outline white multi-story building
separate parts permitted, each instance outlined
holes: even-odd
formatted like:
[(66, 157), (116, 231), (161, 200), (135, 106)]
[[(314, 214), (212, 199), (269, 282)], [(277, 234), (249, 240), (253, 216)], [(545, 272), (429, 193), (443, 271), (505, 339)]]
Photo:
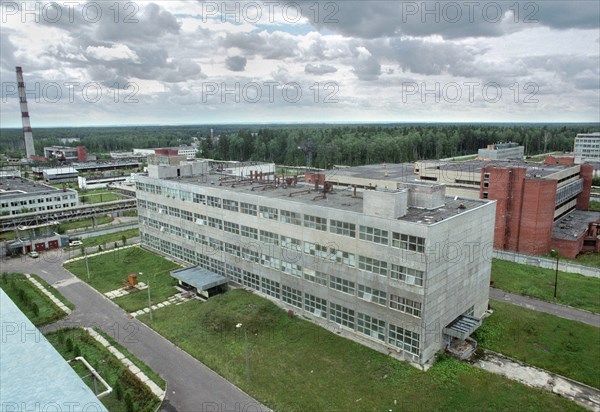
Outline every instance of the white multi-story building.
[[(425, 182), (401, 183), (396, 190), (332, 190), (299, 183), (294, 179), (249, 180), (239, 179), (209, 170), (208, 163), (196, 161), (161, 167), (160, 179), (157, 173), (137, 178), (137, 193), (141, 238), (144, 246), (202, 268), (196, 272), (209, 272), (251, 289), (284, 308), (299, 312), (314, 322), (370, 347), (419, 364), (427, 363), (454, 339), (464, 339), (478, 327), (488, 304), (495, 210), (495, 201), (446, 198), (444, 186)], [(185, 281), (193, 287), (193, 279)]]
[(1, 211), (3, 215), (17, 215), (22, 213), (43, 212), (77, 206), (79, 205), (78, 197), (76, 191), (69, 189), (58, 189), (41, 183), (18, 177), (7, 177), (0, 180), (0, 201)]
[(600, 132), (596, 132), (594, 133), (579, 133), (575, 138), (574, 147), (575, 163), (596, 162), (600, 162)]

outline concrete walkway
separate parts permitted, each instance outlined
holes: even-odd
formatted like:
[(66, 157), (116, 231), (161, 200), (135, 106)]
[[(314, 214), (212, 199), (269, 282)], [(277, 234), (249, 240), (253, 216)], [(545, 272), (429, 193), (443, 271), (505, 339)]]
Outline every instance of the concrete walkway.
[(557, 316), (565, 319), (577, 321), (591, 325), (600, 328), (600, 314), (598, 314), (564, 305), (549, 302), (529, 297), (508, 292), (494, 288), (490, 288), (490, 298), (494, 300), (506, 302), (523, 307)]
[(117, 349), (113, 346), (102, 336), (91, 328), (85, 327), (84, 329), (98, 342), (105, 347), (124, 365), (143, 383), (152, 391), (152, 393), (162, 401), (166, 393), (152, 380)]
[[(120, 246), (120, 247), (89, 254), (86, 254), (88, 258), (108, 253), (113, 253), (117, 251), (139, 246), (135, 244), (133, 245)], [(80, 260), (85, 259), (85, 255), (80, 255), (80, 256), (66, 260), (62, 263), (64, 264)]]
[(69, 308), (49, 291), (39, 282), (29, 274), (25, 274), (25, 277), (35, 286), (43, 293), (57, 306), (62, 310), (68, 315), (73, 311)]
[(509, 379), (517, 381), (531, 387), (538, 388), (554, 393), (571, 400), (579, 404), (592, 411), (600, 411), (600, 390), (547, 371), (531, 366), (525, 364), (492, 351), (484, 350), (484, 355), (482, 359), (472, 362), (473, 366), (477, 367), (486, 371), (507, 377)]
[[(151, 306), (152, 311), (154, 311), (163, 308), (172, 304), (178, 305), (188, 301), (190, 298), (185, 296), (189, 294), (187, 292), (183, 292), (172, 296), (169, 299), (157, 304)], [(130, 313), (131, 316), (135, 318), (136, 317), (150, 312), (150, 308), (146, 307), (135, 312)]]

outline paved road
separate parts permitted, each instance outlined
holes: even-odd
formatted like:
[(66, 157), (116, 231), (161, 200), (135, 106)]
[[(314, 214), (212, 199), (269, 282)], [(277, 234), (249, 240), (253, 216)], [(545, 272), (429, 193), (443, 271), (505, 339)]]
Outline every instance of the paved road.
[(582, 322), (593, 326), (600, 327), (600, 314), (590, 312), (548, 302), (533, 298), (511, 293), (495, 288), (490, 288), (490, 298), (499, 301), (507, 302), (530, 309), (551, 314), (566, 319)]
[(59, 324), (65, 326), (98, 327), (115, 339), (136, 356), (147, 364), (167, 381), (167, 401), (163, 410), (199, 412), (204, 411), (251, 411), (268, 410), (238, 388), (183, 351), (136, 319), (130, 319), (127, 313), (94, 289), (71, 274), (62, 267), (62, 263), (66, 256), (60, 255), (60, 251), (43, 252), (39, 259), (25, 258), (0, 260), (0, 271), (7, 272), (36, 273), (57, 289), (64, 296), (76, 306), (76, 310)]

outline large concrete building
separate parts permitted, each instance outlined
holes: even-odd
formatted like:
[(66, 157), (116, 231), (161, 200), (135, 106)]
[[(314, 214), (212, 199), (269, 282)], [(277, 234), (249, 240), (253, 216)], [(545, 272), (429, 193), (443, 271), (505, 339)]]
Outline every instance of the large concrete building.
[(64, 146), (50, 146), (48, 147), (44, 147), (44, 157), (47, 159), (56, 159), (60, 161), (70, 162), (77, 161), (87, 161), (87, 150), (85, 146), (70, 147)]
[[(445, 197), (445, 186), (423, 182), (410, 182), (393, 189), (365, 190), (333, 189), (331, 184), (320, 185), (320, 177), (312, 184), (297, 183), (297, 179), (271, 176), (269, 180), (254, 172), (249, 180), (210, 170), (207, 162), (196, 161), (170, 165), (162, 165), (136, 181), (141, 238), (144, 246), (201, 268), (193, 273), (212, 273), (251, 289), (274, 302), (342, 335), (399, 358), (422, 364), (432, 360), (436, 352), (457, 340), (465, 339), (480, 323), (480, 319), (488, 307), (495, 201)], [(194, 284), (194, 278), (185, 278), (186, 283)], [(214, 285), (218, 279), (211, 275), (210, 283)]]
[(574, 154), (576, 163), (593, 162), (600, 162), (600, 132), (596, 132), (594, 133), (581, 133), (576, 135), (574, 143)]
[[(532, 254), (544, 254), (555, 248), (564, 256), (572, 258), (581, 252), (599, 250), (600, 240), (591, 245), (590, 234), (594, 232), (589, 225), (595, 223), (600, 216), (598, 212), (588, 212), (593, 169), (590, 164), (575, 165), (572, 158), (559, 158), (549, 157), (545, 163), (535, 163), (508, 161), (477, 161), (455, 162), (425, 161), (415, 163), (415, 171), (421, 179), (445, 184), (449, 194), (474, 198), (497, 200), (494, 244), (494, 248)], [(582, 222), (587, 215), (587, 223), (581, 224), (571, 234), (571, 244), (567, 246), (567, 242), (564, 236), (554, 237), (553, 233), (561, 233), (559, 220), (572, 216), (574, 211), (579, 211), (577, 219), (570, 218), (575, 222)]]
[(22, 213), (39, 212), (43, 212), (77, 206), (79, 205), (78, 197), (76, 191), (69, 189), (58, 189), (41, 183), (18, 177), (13, 176), (0, 179), (0, 202), (1, 210), (3, 215), (17, 215)]
[(507, 143), (497, 143), (488, 145), (487, 148), (478, 150), (478, 158), (482, 160), (524, 160), (524, 146), (517, 145), (518, 143), (509, 142)]

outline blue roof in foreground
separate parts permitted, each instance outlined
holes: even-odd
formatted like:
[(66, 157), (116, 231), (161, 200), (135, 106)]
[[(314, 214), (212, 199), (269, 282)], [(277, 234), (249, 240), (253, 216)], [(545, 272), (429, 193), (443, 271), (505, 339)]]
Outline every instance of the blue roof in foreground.
[(201, 290), (205, 290), (224, 284), (228, 283), (228, 281), (225, 277), (205, 269), (198, 266), (192, 267), (184, 268), (171, 271), (171, 276)]
[(108, 411), (71, 367), (5, 293), (0, 288), (0, 361), (0, 404), (3, 410), (17, 410), (21, 411), (48, 410), (103, 412)]

